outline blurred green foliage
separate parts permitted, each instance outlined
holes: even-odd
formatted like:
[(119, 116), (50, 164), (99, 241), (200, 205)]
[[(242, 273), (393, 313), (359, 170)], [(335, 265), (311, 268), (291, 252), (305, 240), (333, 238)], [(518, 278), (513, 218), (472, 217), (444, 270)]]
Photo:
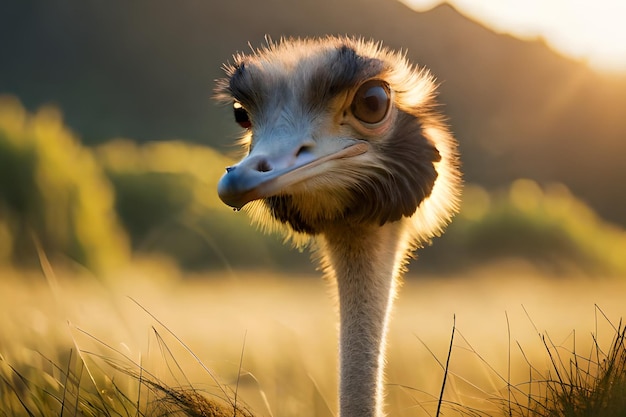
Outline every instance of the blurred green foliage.
[(0, 96), (0, 259), (4, 261), (31, 264), (38, 261), (37, 241), (48, 254), (57, 255), (62, 254), (94, 270), (98, 270), (124, 262), (130, 254), (125, 232), (119, 225), (114, 208), (114, 191), (95, 158), (62, 123), (59, 111), (51, 107), (42, 108), (35, 114), (28, 114), (15, 98)]
[(523, 259), (538, 267), (557, 273), (578, 271), (594, 275), (626, 274), (626, 231), (603, 220), (582, 201), (571, 194), (568, 188), (561, 184), (549, 184), (542, 188), (536, 182), (526, 179), (518, 179), (507, 188), (489, 192), (477, 185), (468, 185), (464, 193), (462, 211), (449, 228), (438, 251), (447, 251), (456, 254), (455, 268), (512, 258)]
[[(96, 272), (130, 261), (133, 256), (168, 256), (185, 269), (295, 269), (313, 272), (309, 256), (284, 246), (280, 236), (266, 236), (252, 227), (245, 213), (235, 213), (218, 200), (215, 189), (222, 172), (233, 160), (207, 147), (181, 141), (153, 142), (139, 145), (128, 139), (114, 139), (94, 148), (84, 146), (63, 124), (59, 111), (49, 106), (29, 115), (15, 98), (1, 97), (0, 102), (0, 263), (34, 265), (38, 260), (36, 240), (48, 256), (69, 258)], [(454, 221), (446, 234), (421, 251), (419, 266), (436, 272), (446, 267), (459, 269), (508, 258), (522, 258), (538, 266), (561, 272), (576, 269), (592, 274), (626, 274), (626, 231), (599, 218), (585, 203), (573, 196), (564, 185), (553, 184), (542, 188), (534, 181), (521, 179), (504, 189), (489, 192), (477, 185), (467, 185), (464, 195), (462, 212)]]

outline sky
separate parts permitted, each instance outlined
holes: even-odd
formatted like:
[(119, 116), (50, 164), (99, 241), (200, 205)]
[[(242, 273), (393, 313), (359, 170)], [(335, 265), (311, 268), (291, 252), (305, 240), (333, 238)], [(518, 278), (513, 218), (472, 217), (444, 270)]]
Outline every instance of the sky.
[[(446, 0), (464, 15), (480, 22), (498, 32), (507, 33), (520, 38), (529, 39), (541, 37), (554, 49), (565, 55), (584, 60), (596, 69), (610, 71), (626, 72), (626, 1), (622, 0)], [(427, 10), (443, 2), (443, 0), (403, 0), (408, 5), (420, 11)]]

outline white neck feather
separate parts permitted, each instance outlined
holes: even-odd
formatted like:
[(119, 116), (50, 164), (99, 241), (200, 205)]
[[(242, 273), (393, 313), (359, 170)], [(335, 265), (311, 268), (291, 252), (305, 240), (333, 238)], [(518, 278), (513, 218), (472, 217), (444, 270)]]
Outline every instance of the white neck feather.
[(340, 417), (383, 417), (383, 372), (387, 327), (397, 285), (402, 271), (409, 245), (405, 225), (401, 221), (367, 229), (346, 227), (333, 233), (325, 234), (320, 243), (327, 273), (336, 284), (340, 312)]

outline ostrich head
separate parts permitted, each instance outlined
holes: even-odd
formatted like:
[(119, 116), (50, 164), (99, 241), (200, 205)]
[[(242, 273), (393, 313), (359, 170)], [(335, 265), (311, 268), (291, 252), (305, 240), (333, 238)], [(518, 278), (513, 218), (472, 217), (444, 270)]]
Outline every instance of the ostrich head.
[(412, 218), (410, 229), (413, 242), (417, 244), (439, 232), (456, 210), (459, 178), (455, 143), (437, 112), (434, 81), (428, 71), (414, 67), (401, 54), (387, 50), (378, 44), (345, 38), (326, 38), (319, 40), (285, 40), (248, 55), (237, 55), (234, 65), (227, 67), (228, 77), (218, 81), (217, 97), (233, 106), (235, 119), (247, 131), (242, 141), (249, 154), (240, 162), (229, 168), (219, 184), (218, 193), (226, 204), (238, 209), (255, 200), (250, 210), (255, 221), (266, 226), (276, 221), (285, 225), (292, 236), (325, 234), (336, 226), (373, 224), (378, 225)]
[(378, 44), (357, 39), (330, 37), (310, 40), (283, 40), (247, 55), (236, 55), (234, 64), (226, 67), (227, 77), (218, 81), (217, 97), (233, 106), (236, 123), (246, 130), (242, 141), (248, 153), (238, 164), (228, 167), (218, 186), (219, 197), (227, 204), (237, 209), (245, 206), (257, 223), (270, 228), (279, 226), (298, 243), (314, 238), (324, 270), (338, 292), (340, 324), (340, 417), (382, 417), (383, 371), (386, 329), (397, 283), (410, 252), (441, 231), (457, 210), (460, 174), (455, 142), (438, 113), (433, 79), (427, 71), (409, 64), (403, 55), (389, 50)]

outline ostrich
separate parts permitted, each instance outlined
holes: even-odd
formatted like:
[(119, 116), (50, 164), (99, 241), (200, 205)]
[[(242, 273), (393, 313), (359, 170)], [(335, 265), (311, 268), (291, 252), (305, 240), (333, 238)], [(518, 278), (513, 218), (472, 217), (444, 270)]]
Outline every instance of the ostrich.
[(234, 64), (225, 66), (226, 77), (217, 81), (216, 94), (218, 100), (233, 105), (235, 121), (246, 130), (242, 142), (248, 154), (240, 162), (227, 168), (217, 187), (221, 201), (238, 210), (245, 206), (254, 221), (269, 231), (281, 228), (297, 246), (312, 240), (315, 256), (337, 293), (339, 308), (339, 417), (383, 417), (383, 370), (385, 359), (385, 341), (391, 307), (406, 263), (413, 251), (440, 233), (457, 210), (461, 178), (455, 141), (437, 110), (434, 80), (428, 71), (411, 65), (403, 54), (389, 50), (378, 43), (348, 37), (327, 37), (316, 39), (281, 39), (249, 54), (236, 54)]

